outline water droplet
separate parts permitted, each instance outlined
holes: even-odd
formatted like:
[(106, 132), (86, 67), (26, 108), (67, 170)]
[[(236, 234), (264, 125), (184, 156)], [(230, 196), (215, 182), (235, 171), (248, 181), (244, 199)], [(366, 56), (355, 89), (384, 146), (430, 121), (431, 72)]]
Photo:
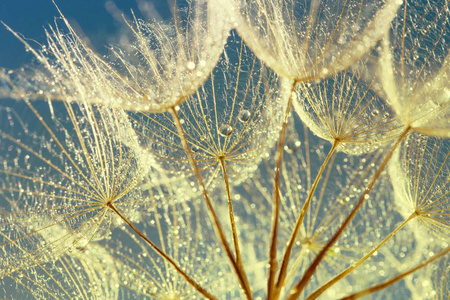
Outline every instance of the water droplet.
[(247, 122), (250, 118), (251, 115), (249, 111), (247, 110), (244, 110), (240, 111), (240, 112), (238, 117), (241, 122)]
[(189, 70), (193, 70), (195, 67), (196, 66), (194, 62), (191, 61), (187, 63), (187, 67)]
[(226, 137), (226, 136), (230, 136), (231, 135), (233, 131), (233, 127), (231, 127), (231, 126), (227, 124), (224, 124), (220, 126), (219, 130), (219, 134)]
[(301, 141), (297, 139), (292, 139), (286, 142), (288, 143), (286, 144), (287, 148), (286, 150), (289, 152), (295, 152), (299, 149), (301, 145)]
[(196, 145), (192, 145), (191, 149), (193, 153), (194, 152), (198, 152), (199, 151), (199, 147)]

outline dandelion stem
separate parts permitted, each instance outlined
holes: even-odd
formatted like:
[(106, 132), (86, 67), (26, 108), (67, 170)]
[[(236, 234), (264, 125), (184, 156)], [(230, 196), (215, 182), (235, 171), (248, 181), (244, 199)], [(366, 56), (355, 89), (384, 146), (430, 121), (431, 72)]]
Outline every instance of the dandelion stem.
[(300, 263), (303, 263), (303, 260), (307, 257), (308, 253), (311, 250), (306, 247), (301, 247), (300, 251), (297, 253), (296, 254), (296, 259), (293, 263), (291, 268), (289, 272), (286, 276), (285, 282), (286, 281), (287, 281), (298, 271), (297, 269)]
[(337, 240), (343, 232), (344, 230), (353, 218), (366, 199), (366, 195), (368, 195), (376, 181), (382, 172), (384, 168), (392, 156), (394, 152), (398, 146), (411, 130), (412, 128), (408, 126), (403, 132), (400, 136), (379, 167), (371, 179), (363, 194), (361, 196), (358, 202), (337, 231), (330, 239), (314, 260), (306, 271), (301, 280), (290, 290), (290, 295), (287, 300), (297, 299), (315, 272), (318, 266), (325, 256), (325, 255), (331, 247)]
[[(229, 213), (230, 220), (233, 238), (234, 245), (236, 254), (236, 262), (242, 273), (245, 274), (245, 273), (240, 252), (238, 237), (234, 218), (234, 214), (231, 199), (230, 189), (225, 165), (225, 161), (223, 157), (220, 157), (220, 161), (223, 174), (224, 184), (225, 182), (228, 203)], [(245, 285), (249, 285), (248, 281)], [(247, 280), (246, 276), (244, 279)]]
[(403, 227), (417, 216), (417, 214), (413, 212), (408, 219), (403, 222), (395, 229), (382, 241), (359, 260), (355, 263), (326, 283), (306, 298), (306, 300), (311, 300), (315, 299), (320, 296), (323, 292), (349, 274), (363, 263), (370, 257), (379, 249)]
[(366, 289), (340, 299), (343, 300), (351, 300), (360, 298), (364, 296), (378, 291), (390, 286), (395, 283), (401, 280), (405, 277), (428, 265), (429, 264), (445, 255), (450, 252), (450, 247), (448, 247), (430, 259), (425, 261), (421, 263), (415, 267), (396, 276), (380, 284)]
[(294, 243), (304, 219), (305, 216), (310, 203), (322, 175), (332, 156), (339, 144), (339, 140), (335, 140), (328, 154), (319, 170), (317, 175), (306, 200), (298, 217), (293, 231), (285, 251), (280, 272), (276, 286), (278, 296), (284, 283), (286, 277), (287, 269), (291, 253)]
[(273, 193), (274, 205), (272, 225), (271, 246), (270, 245), (269, 265), (270, 265), (268, 281), (268, 294), (267, 299), (273, 299), (275, 278), (277, 268), (276, 255), (278, 227), (278, 223), (280, 206), (280, 188), (281, 166), (283, 155), (283, 149), (290, 112), (292, 102), (293, 94), (294, 89), (298, 81), (293, 81), (290, 88), (289, 93), (289, 98), (278, 143), (275, 157), (276, 163), (275, 172), (274, 189)]
[(189, 146), (183, 129), (181, 123), (180, 118), (176, 109), (173, 106), (171, 110), (173, 118), (189, 160), (191, 164), (202, 190), (203, 195), (205, 199), (208, 209), (210, 212), (218, 234), (222, 244), (229, 259), (238, 277), (240, 284), (243, 289), (247, 299), (252, 299), (252, 295), (250, 287), (248, 284), (245, 273), (242, 273), (237, 263), (229, 246), (224, 233), (222, 229), (218, 218), (213, 207), (208, 194), (199, 169), (195, 161), (191, 150)]
[(151, 241), (137, 228), (113, 205), (114, 204), (109, 202), (108, 207), (116, 213), (128, 226), (148, 244), (152, 247), (152, 249), (173, 266), (179, 274), (201, 294), (208, 299), (218, 299), (212, 295), (197, 283), (194, 279), (189, 276), (177, 265), (175, 261), (171, 258)]

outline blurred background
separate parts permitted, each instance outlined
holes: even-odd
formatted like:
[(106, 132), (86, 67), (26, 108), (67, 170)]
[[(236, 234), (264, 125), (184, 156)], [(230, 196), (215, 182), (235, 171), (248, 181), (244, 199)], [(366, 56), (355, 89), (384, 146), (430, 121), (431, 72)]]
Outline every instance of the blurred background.
[[(44, 29), (50, 25), (54, 25), (55, 17), (59, 16), (55, 3), (77, 32), (88, 39), (98, 53), (106, 53), (106, 46), (120, 42), (121, 31), (124, 27), (122, 15), (131, 17), (133, 11), (137, 17), (147, 19), (169, 19), (171, 15), (169, 8), (174, 1), (168, 0), (116, 0), (112, 1), (102, 0), (95, 1), (85, 0), (58, 0), (54, 3), (50, 0), (21, 0), (17, 1), (4, 0), (0, 2), (0, 20), (18, 33), (22, 34), (26, 38), (34, 40), (44, 45), (46, 40)], [(32, 55), (26, 52), (23, 44), (14, 37), (4, 26), (0, 24), (0, 67), (15, 69), (31, 61)]]

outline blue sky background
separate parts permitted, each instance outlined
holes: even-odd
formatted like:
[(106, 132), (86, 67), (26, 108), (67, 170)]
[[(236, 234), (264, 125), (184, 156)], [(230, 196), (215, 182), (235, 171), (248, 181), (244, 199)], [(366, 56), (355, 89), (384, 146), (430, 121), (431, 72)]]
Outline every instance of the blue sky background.
[[(153, 6), (155, 11), (164, 18), (170, 17), (167, 0), (115, 0), (111, 1), (103, 0), (55, 0), (55, 2), (65, 16), (76, 29), (80, 29), (90, 40), (97, 51), (101, 53), (105, 51), (105, 47), (114, 41), (114, 38), (120, 29), (120, 24), (113, 17), (106, 7), (113, 2), (119, 10), (123, 11), (126, 15), (131, 16), (131, 8), (139, 18), (144, 16), (139, 9), (140, 4), (142, 8), (142, 2), (146, 2)], [(0, 20), (16, 31), (28, 38), (33, 39), (41, 43), (45, 44), (45, 37), (44, 28), (54, 23), (54, 18), (58, 16), (58, 12), (51, 0), (0, 0)], [(0, 67), (13, 68), (17, 68), (31, 61), (32, 56), (26, 52), (24, 46), (2, 25), (0, 25)]]

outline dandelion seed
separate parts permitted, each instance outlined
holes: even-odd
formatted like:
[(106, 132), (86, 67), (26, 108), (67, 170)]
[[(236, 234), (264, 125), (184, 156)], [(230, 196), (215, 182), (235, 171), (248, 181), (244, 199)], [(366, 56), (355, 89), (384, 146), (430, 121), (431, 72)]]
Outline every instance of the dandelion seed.
[(34, 268), (19, 270), (2, 279), (4, 286), (15, 286), (21, 288), (9, 289), (4, 289), (2, 295), (11, 299), (65, 299), (76, 298), (85, 300), (92, 299), (119, 299), (119, 291), (116, 286), (119, 282), (118, 273), (113, 258), (106, 250), (97, 243), (93, 242), (86, 248), (81, 248), (75, 249), (69, 254), (64, 254), (56, 260), (48, 263), (40, 264)]
[[(396, 155), (390, 164), (389, 170), (394, 186), (396, 205), (397, 209), (406, 217), (412, 214), (416, 214), (417, 222), (420, 222), (422, 228), (425, 228), (439, 239), (449, 240), (450, 232), (449, 214), (450, 206), (450, 182), (448, 176), (450, 165), (450, 151), (448, 143), (445, 139), (424, 136), (416, 133), (412, 135), (405, 140), (401, 151), (397, 151)], [(428, 235), (423, 229), (421, 234)]]
[[(1, 149), (12, 147), (16, 153), (5, 156), (2, 150), (0, 157), (5, 163), (1, 170), (0, 201), (4, 210), (7, 206), (10, 211), (4, 214), (0, 224), (3, 228), (0, 238), (1, 248), (9, 253), (10, 259), (3, 259), (1, 276), (8, 276), (12, 273), (48, 262), (78, 247), (85, 248), (90, 242), (106, 238), (118, 221), (109, 211), (108, 204), (113, 203), (130, 214), (131, 219), (136, 220), (140, 219), (139, 212), (130, 210), (129, 202), (139, 203), (139, 189), (134, 189), (148, 172), (145, 166), (139, 166), (137, 157), (112, 135), (125, 134), (124, 129), (117, 129), (121, 114), (113, 110), (96, 109), (88, 105), (59, 104), (57, 113), (66, 112), (66, 118), (53, 119), (55, 130), (51, 129), (50, 125), (30, 103), (26, 102), (22, 108), (28, 107), (28, 122), (34, 122), (33, 129), (26, 132), (12, 129), (10, 134), (0, 130)], [(31, 168), (22, 168), (27, 161)], [(12, 162), (17, 159), (21, 165)]]
[[(106, 60), (89, 48), (73, 29), (65, 17), (61, 13), (62, 26), (57, 22), (46, 31), (48, 51), (40, 51), (34, 48), (18, 34), (8, 27), (13, 34), (24, 43), (26, 49), (34, 55), (41, 66), (27, 70), (20, 74), (0, 72), (0, 82), (16, 85), (14, 89), (6, 90), (3, 96), (19, 99), (25, 96), (29, 99), (39, 99), (43, 97), (68, 102), (84, 102), (135, 111), (143, 111), (162, 112), (181, 103), (204, 83), (219, 58), (230, 29), (224, 18), (220, 17), (222, 13), (212, 10), (209, 6), (222, 6), (217, 0), (211, 1), (195, 1), (186, 9), (175, 8), (177, 14), (173, 24), (167, 26), (162, 24), (146, 22), (135, 18), (133, 24), (127, 24), (134, 38), (131, 47), (112, 47), (110, 58)], [(68, 32), (64, 34), (63, 26)], [(39, 88), (36, 94), (35, 88)]]
[[(351, 166), (342, 174), (338, 175), (341, 168), (343, 153), (339, 153), (327, 167), (326, 174), (324, 181), (319, 183), (318, 195), (314, 196), (300, 227), (293, 248), (285, 278), (280, 284), (282, 288), (279, 298), (284, 299), (289, 289), (301, 276), (323, 247), (329, 237), (339, 226), (347, 211), (351, 210), (360, 192), (350, 190), (349, 186), (364, 185), (362, 179), (366, 177), (369, 170), (368, 165), (379, 160), (381, 155), (373, 154), (363, 158), (359, 157), (351, 158)], [(291, 163), (283, 165), (280, 191), (282, 195), (281, 200), (279, 239), (279, 251), (282, 258), (286, 245), (291, 237), (296, 222), (315, 176), (314, 171), (319, 168), (321, 157), (325, 155), (323, 149), (316, 154), (308, 154), (312, 150), (324, 145), (325, 141), (311, 135), (302, 135), (299, 139), (304, 140), (304, 146), (295, 151), (287, 151), (285, 160)], [(375, 236), (379, 230), (371, 230), (369, 224), (376, 224), (384, 219), (380, 216), (370, 211), (386, 209), (395, 214), (394, 207), (389, 207), (389, 203), (381, 201), (384, 195), (388, 195), (388, 190), (381, 191), (377, 198), (368, 200), (370, 204), (360, 212), (358, 219), (354, 221), (343, 238), (327, 252), (325, 261), (315, 273), (313, 280), (305, 292), (305, 297), (323, 284), (331, 277), (337, 274), (336, 270), (343, 269), (348, 265), (348, 259), (356, 258), (368, 248), (369, 242), (379, 239)], [(250, 206), (253, 201), (259, 209), (252, 212), (252, 216), (257, 218), (258, 226), (269, 226), (270, 210), (272, 205), (272, 195), (264, 190), (271, 178), (264, 173), (273, 168), (273, 159), (265, 166), (260, 166), (258, 175), (243, 184), (244, 192), (240, 193), (245, 196), (242, 201)], [(369, 272), (364, 272), (364, 280), (358, 280), (358, 276), (341, 280), (338, 285), (327, 291), (326, 295), (331, 298), (335, 298), (346, 293), (344, 286), (350, 284), (346, 279), (364, 286), (377, 281), (378, 276), (374, 276)], [(254, 245), (261, 245), (256, 248), (258, 260), (267, 261), (268, 240), (249, 230), (245, 233)], [(307, 189), (298, 189), (299, 183), (307, 185)], [(292, 125), (290, 130), (298, 130), (299, 126)], [(362, 228), (359, 224), (365, 222), (366, 227)], [(253, 272), (264, 272), (260, 268)], [(382, 268), (386, 271), (393, 271), (389, 268)], [(255, 274), (251, 274), (249, 278), (254, 278)], [(364, 168), (359, 168), (362, 162)]]
[(269, 0), (259, 1), (234, 0), (230, 6), (231, 18), (236, 20), (236, 29), (253, 51), (269, 66), (279, 74), (290, 79), (303, 82), (313, 81), (327, 77), (345, 69), (362, 58), (364, 54), (372, 48), (388, 29), (389, 25), (401, 3), (399, 0), (374, 1), (370, 3), (355, 1), (312, 1), (304, 2), (291, 0), (287, 1), (273, 1)]
[(383, 99), (379, 96), (380, 92), (374, 89), (377, 85), (374, 79), (370, 82), (365, 82), (364, 78), (373, 54), (371, 53), (360, 62), (355, 64), (352, 69), (337, 74), (316, 84), (311, 84), (307, 87), (303, 84), (299, 84), (294, 103), (295, 110), (306, 125), (317, 135), (333, 143), (339, 141), (338, 150), (354, 154), (359, 154), (375, 150), (387, 145), (397, 137), (404, 128), (388, 105), (384, 103)]
[[(148, 226), (144, 231), (152, 231), (157, 232), (154, 238), (167, 252), (172, 258), (177, 260), (184, 269), (188, 270), (189, 274), (201, 284), (207, 287), (211, 287), (218, 299), (223, 299), (232, 296), (234, 284), (230, 277), (231, 273), (227, 265), (224, 253), (215, 250), (218, 246), (205, 229), (211, 225), (203, 224), (205, 219), (199, 218), (191, 222), (189, 213), (198, 214), (197, 207), (193, 206), (189, 208), (187, 202), (180, 204), (175, 204), (164, 207), (153, 207), (148, 213), (158, 221), (152, 227)], [(156, 299), (194, 299), (200, 296), (176, 271), (148, 250), (145, 244), (140, 240), (132, 236), (131, 232), (126, 228), (121, 232), (116, 233), (124, 240), (124, 246), (118, 247), (113, 240), (109, 242), (108, 249), (116, 259), (119, 272), (119, 281), (127, 288), (126, 295), (131, 298), (148, 297)], [(176, 196), (168, 191), (171, 196)], [(132, 253), (127, 252), (132, 249)]]
[[(262, 153), (278, 134), (282, 103), (276, 103), (279, 96), (276, 90), (278, 84), (277, 79), (250, 51), (238, 37), (229, 37), (232, 42), (235, 38), (238, 42), (227, 48), (218, 65), (208, 80), (197, 93), (180, 106), (177, 112), (184, 121), (182, 125), (186, 132), (187, 142), (196, 155), (196, 162), (207, 180), (208, 185), (216, 179), (220, 169), (219, 165), (221, 156), (229, 168), (228, 179), (237, 182), (247, 173), (254, 169), (261, 158)], [(177, 130), (169, 114), (130, 114), (141, 140), (142, 146), (161, 158), (160, 163), (163, 167), (185, 174), (191, 170)], [(263, 133), (265, 138), (260, 138)]]
[[(448, 40), (450, 36), (450, 25), (449, 21), (450, 15), (448, 8), (449, 4), (447, 0), (412, 5), (407, 2), (401, 9), (398, 16), (391, 25), (392, 29), (390, 34), (386, 36), (382, 44), (382, 53), (379, 65), (380, 72), (379, 77), (386, 95), (386, 100), (392, 107), (405, 126), (409, 126), (415, 131), (430, 135), (444, 137), (450, 137), (450, 102), (448, 82), (450, 77), (450, 54), (448, 44)], [(407, 18), (409, 22), (404, 22), (403, 15)]]

